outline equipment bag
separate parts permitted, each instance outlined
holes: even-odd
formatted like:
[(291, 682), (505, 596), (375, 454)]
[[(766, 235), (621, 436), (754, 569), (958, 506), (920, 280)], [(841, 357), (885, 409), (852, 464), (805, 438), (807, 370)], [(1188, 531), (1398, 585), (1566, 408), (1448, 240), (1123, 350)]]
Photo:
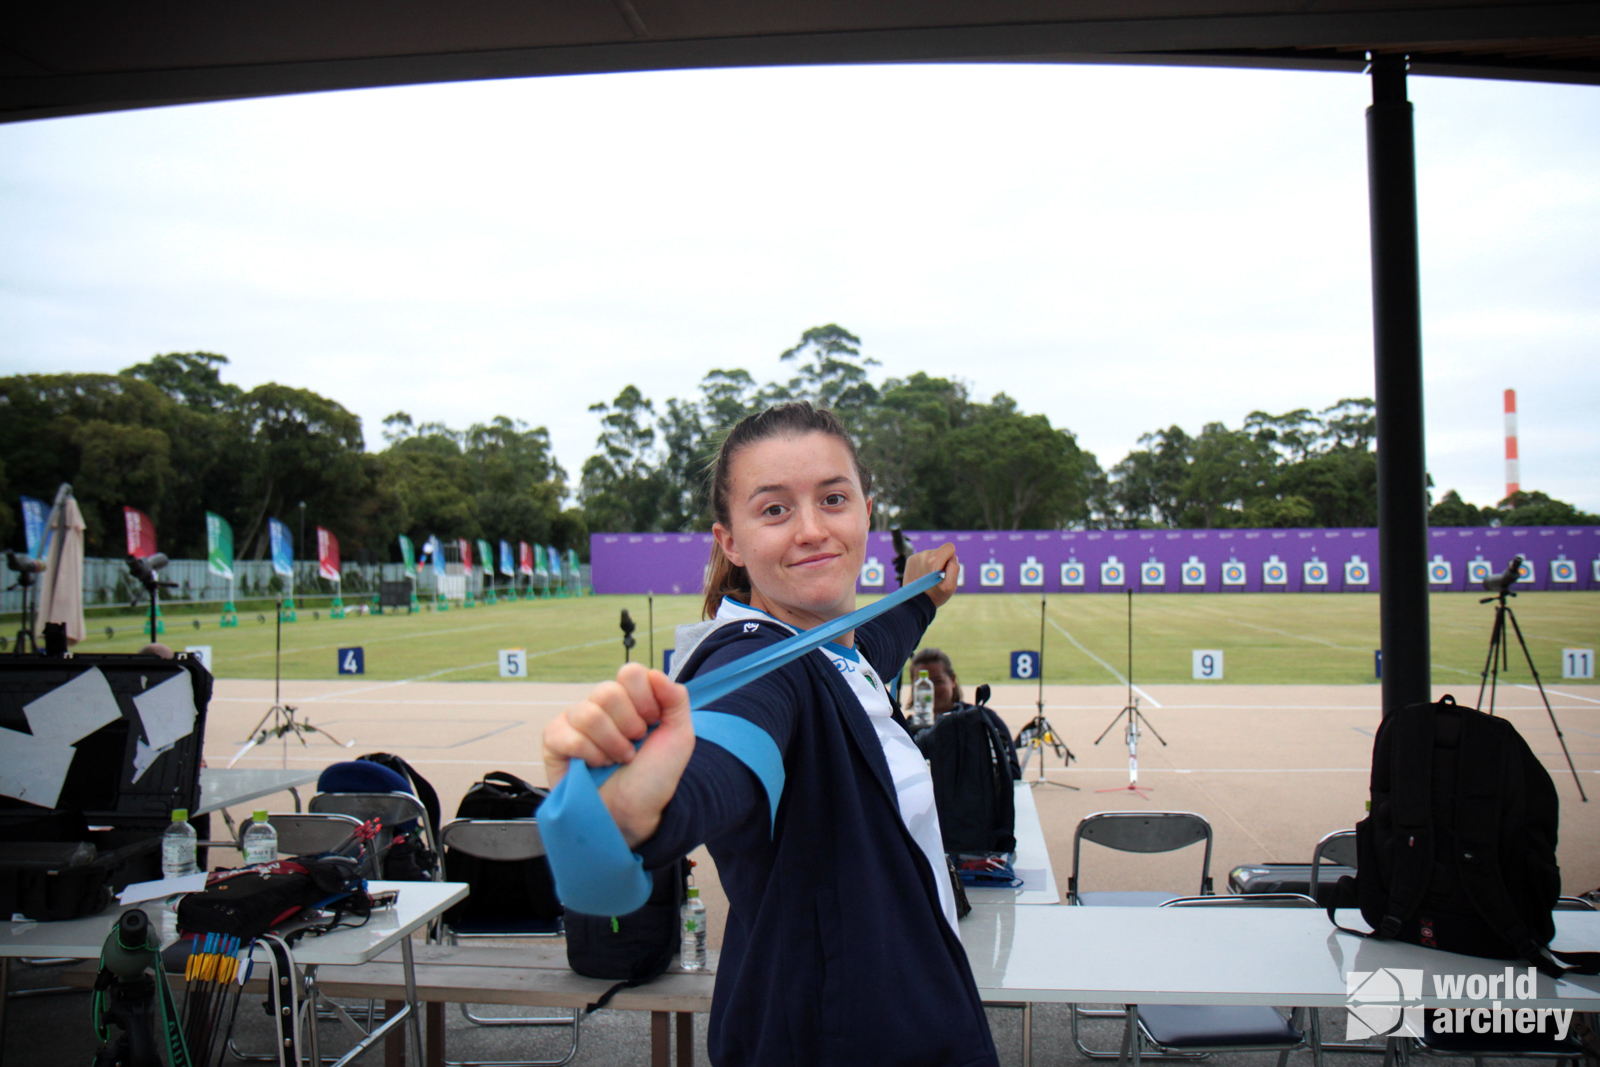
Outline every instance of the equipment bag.
[[(382, 858), (383, 877), (388, 880), (429, 881), (438, 864), (438, 855), (429, 845), (437, 846), (435, 841), (422, 842), (413, 824), (404, 824), (396, 829), (396, 836)], [(358, 760), (379, 764), (399, 774), (409, 782), (413, 794), (418, 798), (427, 814), (429, 827), (436, 833), (440, 825), (441, 809), (437, 792), (428, 781), (401, 757), (387, 753), (372, 753), (360, 756)]]
[[(444, 858), (445, 880), (470, 883), (473, 892), (446, 913), (446, 922), (453, 927), (469, 927), (475, 924), (500, 925), (533, 919), (551, 923), (562, 916), (547, 858), (540, 856), (530, 860), (510, 861), (485, 860), (446, 847)], [(464, 794), (456, 813), (457, 818), (496, 819), (532, 818), (549, 792), (507, 772), (497, 771), (487, 774)]]
[(1558, 959), (1584, 974), (1600, 973), (1600, 953), (1555, 954), (1547, 947), (1555, 932), (1552, 910), (1561, 889), (1557, 862), (1558, 800), (1552, 779), (1510, 722), (1458, 705), (1448, 694), (1439, 703), (1412, 705), (1390, 715), (1378, 726), (1373, 749), (1370, 814), (1357, 825), (1357, 876), (1340, 878), (1336, 902), (1327, 909), (1332, 921), (1335, 907), (1358, 905), (1375, 938), (1392, 939), (1463, 954), (1496, 959), (1524, 959), (1552, 977), (1567, 972)]
[(572, 970), (587, 977), (618, 980), (618, 984), (607, 990), (596, 1002), (586, 1006), (587, 1013), (604, 1007), (619, 990), (643, 984), (663, 973), (680, 947), (680, 911), (687, 894), (689, 860), (681, 859), (667, 867), (652, 871), (653, 887), (647, 903), (636, 911), (623, 916), (603, 917), (567, 910), (565, 916), (568, 962)]
[(929, 761), (945, 853), (1013, 852), (1016, 846), (1014, 830), (1015, 816), (1011, 762), (1015, 754), (1008, 734), (994, 725), (987, 707), (967, 705), (947, 712), (918, 739), (919, 747)]

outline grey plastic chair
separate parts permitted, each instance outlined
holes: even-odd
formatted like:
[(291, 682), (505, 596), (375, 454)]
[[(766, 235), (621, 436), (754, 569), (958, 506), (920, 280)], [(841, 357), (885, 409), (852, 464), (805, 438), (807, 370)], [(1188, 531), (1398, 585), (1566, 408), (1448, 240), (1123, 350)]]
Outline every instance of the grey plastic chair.
[(1182, 894), (1162, 891), (1107, 891), (1085, 892), (1080, 890), (1081, 845), (1084, 840), (1119, 851), (1138, 853), (1172, 852), (1204, 841), (1198, 892), (1209, 896), (1213, 891), (1209, 868), (1212, 852), (1212, 830), (1204, 817), (1194, 813), (1118, 811), (1091, 814), (1078, 823), (1073, 840), (1072, 870), (1068, 885), (1068, 903), (1093, 906), (1157, 906)]
[[(1068, 904), (1084, 906), (1120, 906), (1155, 907), (1184, 895), (1178, 892), (1141, 890), (1081, 891), (1080, 886), (1082, 842), (1086, 841), (1122, 852), (1155, 854), (1178, 850), (1203, 842), (1198, 891), (1202, 896), (1211, 896), (1213, 889), (1209, 868), (1212, 851), (1212, 831), (1205, 817), (1190, 812), (1155, 812), (1119, 811), (1090, 814), (1079, 822), (1074, 835), (1071, 873), (1068, 882)], [(1079, 1028), (1082, 1019), (1126, 1018), (1127, 1013), (1123, 1009), (1089, 1008), (1073, 1005), (1069, 1013), (1073, 1043), (1082, 1054), (1093, 1059), (1121, 1059), (1123, 1051), (1091, 1048), (1083, 1040)], [(1153, 1052), (1144, 1059), (1197, 1059), (1204, 1054)]]
[(1332, 832), (1324, 836), (1314, 848), (1309, 879), (1308, 895), (1314, 900), (1319, 899), (1320, 868), (1324, 863), (1344, 867), (1353, 871), (1358, 869), (1356, 831), (1350, 829)]
[[(1198, 1006), (1186, 1005), (1128, 1005), (1120, 1061), (1127, 1062), (1131, 1050), (1132, 1067), (1140, 1066), (1147, 1045), (1158, 1053), (1169, 1055), (1226, 1052), (1279, 1052), (1278, 1067), (1285, 1067), (1290, 1051), (1310, 1047), (1316, 1067), (1321, 1067), (1320, 1024), (1313, 1011), (1307, 1032), (1296, 1027), (1303, 1009), (1295, 1008), (1287, 1020), (1276, 1008), (1263, 1005)], [(1299, 894), (1264, 894), (1252, 895), (1186, 897), (1169, 900), (1162, 907), (1276, 907), (1317, 908), (1316, 900)]]
[[(501, 820), (462, 818), (445, 824), (440, 833), (441, 846), (453, 852), (489, 861), (516, 862), (536, 859), (547, 854), (534, 818)], [(469, 1004), (463, 1003), (459, 1007), (465, 1018), (477, 1025), (491, 1027), (534, 1026), (571, 1026), (571, 1046), (560, 1059), (505, 1061), (444, 1061), (447, 1067), (558, 1067), (571, 1061), (578, 1052), (583, 1011), (574, 1008), (569, 1016), (551, 1017), (483, 1016), (473, 1014)], [(462, 939), (489, 938), (497, 939), (560, 936), (561, 924), (512, 920), (499, 924), (476, 921), (469, 924), (452, 924), (446, 919), (442, 927), (443, 939), (457, 945)]]

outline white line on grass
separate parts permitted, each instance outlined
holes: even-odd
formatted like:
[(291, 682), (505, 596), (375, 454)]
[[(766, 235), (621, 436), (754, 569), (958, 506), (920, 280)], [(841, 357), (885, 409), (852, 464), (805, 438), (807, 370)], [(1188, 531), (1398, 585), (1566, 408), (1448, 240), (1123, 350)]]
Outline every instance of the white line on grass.
[[(1552, 695), (1561, 696), (1594, 704), (1600, 704), (1600, 700), (1576, 694), (1560, 692), (1553, 689), (1547, 689), (1545, 694)], [(1524, 684), (1518, 684), (1516, 687), (1532, 691), (1537, 691), (1537, 687)]]
[[(1367, 649), (1339, 644), (1322, 638), (1292, 632), (1281, 629), (1253, 623), (1231, 617), (1219, 612), (1208, 612), (1215, 617), (1225, 619), (1230, 623), (1313, 643), (1321, 644), (1334, 649), (1365, 653)], [(1433, 663), (1431, 668), (1470, 676), (1474, 673), (1441, 663)]]
[[(1047, 617), (1048, 621), (1078, 649), (1090, 658), (1107, 670), (1120, 682), (1124, 684), (1129, 684), (1128, 678), (1106, 661), (1091, 651), (1077, 640), (1073, 635), (1052, 618)], [(1136, 685), (1132, 685), (1131, 689), (1145, 699), (1152, 706), (1158, 708), (1162, 707), (1159, 701)]]

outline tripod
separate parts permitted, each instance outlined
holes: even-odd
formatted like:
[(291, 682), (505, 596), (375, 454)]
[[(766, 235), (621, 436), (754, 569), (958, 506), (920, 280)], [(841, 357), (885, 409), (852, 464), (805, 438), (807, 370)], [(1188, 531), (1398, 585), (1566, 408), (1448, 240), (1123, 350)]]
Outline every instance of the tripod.
[(1128, 696), (1126, 705), (1115, 717), (1094, 743), (1096, 747), (1119, 722), (1125, 722), (1124, 734), (1129, 753), (1129, 766), (1130, 780), (1128, 786), (1097, 790), (1101, 793), (1131, 791), (1145, 799), (1150, 787), (1138, 786), (1137, 746), (1141, 733), (1139, 727), (1141, 722), (1165, 748), (1167, 743), (1143, 715), (1139, 708), (1132, 679), (1133, 673), (1132, 599), (1134, 594), (1130, 588), (1127, 592), (1128, 602), (1127, 625), (1128, 670), (1127, 674)]
[(37, 654), (37, 646), (34, 634), (34, 616), (37, 610), (32, 591), (35, 584), (35, 574), (28, 570), (18, 570), (17, 580), (8, 590), (21, 589), (23, 602), (19, 622), (19, 629), (15, 640), (14, 649), (17, 654), (23, 654), (25, 647)]
[(1076, 758), (1069, 748), (1063, 743), (1044, 713), (1042, 664), (1045, 632), (1046, 599), (1042, 596), (1041, 601), (1039, 660), (1036, 671), (1038, 686), (1036, 716), (1018, 732), (1018, 743), (1023, 746), (1020, 762), (1024, 776), (1029, 759), (1036, 750), (1040, 758), (1038, 776), (1028, 785), (1035, 788), (1042, 783), (1078, 791), (1078, 786), (1049, 780), (1045, 777), (1044, 748), (1049, 747), (1063, 760), (1064, 768)]
[[(1489, 694), (1488, 714), (1493, 715), (1498, 676), (1501, 669), (1509, 670), (1509, 644), (1506, 634), (1506, 625), (1508, 621), (1516, 636), (1573, 777), (1582, 801), (1588, 802), (1567, 747), (1564, 736), (1551, 706), (1513, 610), (1507, 602), (1508, 598), (1518, 595), (1509, 589), (1511, 581), (1502, 584), (1495, 595), (1481, 599), (1480, 604), (1495, 603), (1495, 615), (1488, 652), (1481, 677), (1478, 705), (1481, 709), (1485, 687)], [(1516, 564), (1507, 571), (1508, 576), (1515, 574)]]
[[(296, 708), (284, 704), (281, 699), (281, 642), (283, 619), (283, 602), (280, 597), (278, 604), (275, 656), (275, 687), (274, 704), (250, 731), (251, 737), (227, 765), (231, 768), (251, 749), (270, 740), (292, 734), (307, 748), (306, 733), (319, 733), (335, 744), (345, 748), (353, 747), (354, 741), (341, 742), (326, 731), (307, 722), (295, 718)], [(285, 739), (282, 759), (285, 769), (287, 764), (287, 742)]]

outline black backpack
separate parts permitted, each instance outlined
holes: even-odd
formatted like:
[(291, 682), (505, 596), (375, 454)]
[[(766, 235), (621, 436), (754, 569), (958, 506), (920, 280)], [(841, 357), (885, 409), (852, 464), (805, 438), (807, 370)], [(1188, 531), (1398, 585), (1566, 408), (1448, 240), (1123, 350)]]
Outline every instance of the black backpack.
[(1555, 932), (1552, 910), (1560, 893), (1560, 871), (1555, 859), (1560, 805), (1550, 776), (1509, 721), (1458, 705), (1447, 695), (1439, 703), (1406, 706), (1383, 720), (1374, 737), (1370, 814), (1357, 825), (1357, 875), (1341, 877), (1329, 917), (1337, 906), (1357, 905), (1376, 936), (1483, 958), (1526, 960), (1554, 977), (1566, 971), (1552, 955), (1591, 975), (1600, 969), (1600, 953), (1555, 954), (1547, 947)]
[[(513, 923), (531, 918), (550, 923), (562, 915), (547, 858), (542, 856), (527, 860), (507, 861), (484, 860), (446, 847), (444, 858), (445, 880), (471, 883), (472, 894), (446, 912), (446, 922), (452, 926)], [(456, 812), (458, 818), (501, 819), (532, 818), (549, 792), (506, 772), (496, 771), (488, 774), (465, 793)]]
[(929, 761), (945, 853), (1008, 852), (1015, 851), (1013, 777), (1015, 749), (1007, 732), (995, 723), (988, 708), (978, 705), (950, 710), (917, 738), (918, 746)]
[(594, 916), (567, 909), (565, 915), (568, 962), (572, 970), (587, 977), (618, 981), (585, 1010), (591, 1012), (605, 1006), (620, 989), (641, 985), (663, 973), (680, 949), (680, 912), (687, 895), (688, 873), (692, 862), (684, 858), (653, 872), (653, 889), (646, 904), (630, 914), (612, 917)]

